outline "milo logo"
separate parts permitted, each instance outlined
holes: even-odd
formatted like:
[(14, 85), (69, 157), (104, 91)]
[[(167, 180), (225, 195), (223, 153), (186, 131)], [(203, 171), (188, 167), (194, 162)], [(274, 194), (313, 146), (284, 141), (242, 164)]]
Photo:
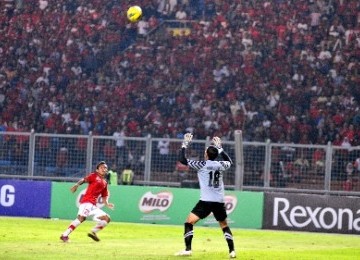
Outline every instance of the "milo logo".
[(237, 202), (237, 197), (232, 195), (225, 195), (224, 202), (225, 202), (225, 206), (227, 214), (233, 213), (231, 212), (236, 208)]
[(169, 208), (172, 203), (173, 198), (173, 194), (170, 192), (165, 191), (154, 194), (153, 193), (149, 191), (144, 194), (141, 198), (139, 202), (139, 208), (141, 212), (148, 213), (155, 210), (159, 210), (161, 212), (165, 211)]

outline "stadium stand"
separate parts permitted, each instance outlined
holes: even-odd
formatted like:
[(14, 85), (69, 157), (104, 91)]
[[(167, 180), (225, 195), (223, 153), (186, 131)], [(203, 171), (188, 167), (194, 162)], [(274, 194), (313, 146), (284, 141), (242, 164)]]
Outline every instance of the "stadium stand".
[[(186, 131), (192, 131), (199, 140), (215, 134), (232, 141), (234, 129), (242, 129), (245, 141), (265, 141), (269, 139), (275, 143), (315, 144), (324, 145), (329, 142), (345, 146), (360, 146), (360, 75), (360, 2), (355, 0), (344, 1), (338, 0), (243, 1), (237, 0), (171, 1), (172, 5), (167, 9), (163, 1), (142, 0), (145, 25), (129, 24), (123, 12), (133, 1), (90, 1), (61, 0), (57, 1), (13, 0), (2, 0), (2, 11), (0, 15), (0, 97), (1, 131), (73, 134), (113, 135), (119, 127), (130, 137), (152, 136), (177, 138)], [(186, 29), (165, 30), (176, 23), (176, 10), (180, 7), (186, 12)], [(138, 35), (138, 30), (148, 28), (147, 34)]]

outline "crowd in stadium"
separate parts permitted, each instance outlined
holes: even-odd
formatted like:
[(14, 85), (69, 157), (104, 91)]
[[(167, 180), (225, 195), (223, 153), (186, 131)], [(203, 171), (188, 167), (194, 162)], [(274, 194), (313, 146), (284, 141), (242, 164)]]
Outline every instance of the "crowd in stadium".
[[(2, 1), (0, 20), (0, 129), (6, 131), (60, 133), (110, 135), (122, 129), (126, 136), (169, 136), (175, 138), (188, 131), (193, 132), (196, 139), (216, 135), (232, 140), (234, 129), (243, 129), (245, 140), (310, 144), (325, 144), (329, 141), (340, 146), (346, 138), (353, 145), (360, 145), (360, 2), (356, 0), (220, 0), (146, 0), (140, 1), (145, 15), (140, 23), (129, 24), (125, 15), (127, 7), (136, 1), (64, 0), (52, 1), (40, 0)], [(186, 36), (156, 31), (156, 27), (168, 19), (190, 20), (191, 33)]]

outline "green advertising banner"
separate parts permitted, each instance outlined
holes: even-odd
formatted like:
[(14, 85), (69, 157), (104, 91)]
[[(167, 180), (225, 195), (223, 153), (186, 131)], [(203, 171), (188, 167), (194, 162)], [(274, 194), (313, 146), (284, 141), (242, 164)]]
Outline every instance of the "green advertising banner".
[[(263, 209), (264, 193), (262, 192), (253, 192), (225, 191), (225, 204), (228, 216), (227, 220), (231, 227), (258, 229), (262, 228)], [(218, 223), (212, 215), (210, 215), (205, 219), (199, 222), (200, 225), (209, 226), (218, 226)]]
[[(165, 224), (171, 224), (182, 225), (190, 211), (195, 205), (199, 199), (199, 190), (194, 189), (159, 187), (125, 186), (109, 186), (110, 192), (110, 197), (109, 201), (115, 204), (115, 209), (111, 210), (104, 207), (103, 210), (110, 214), (112, 221), (142, 223)], [(263, 192), (245, 192), (227, 191), (225, 201), (228, 214), (228, 222), (234, 227), (258, 229), (262, 227), (263, 199)], [(72, 219), (76, 217), (79, 201), (86, 188), (86, 185), (80, 186), (77, 192), (73, 194), (69, 190), (72, 184), (54, 182), (53, 185), (51, 209), (51, 218)], [(199, 225), (208, 226), (219, 226), (212, 215), (207, 218), (199, 222)], [(97, 205), (102, 207), (101, 202)]]
[[(76, 217), (78, 209), (77, 198), (78, 192), (73, 194), (70, 190), (70, 187), (74, 185), (73, 183), (66, 183), (52, 182), (52, 193), (51, 197), (50, 218), (70, 219), (74, 219)], [(78, 188), (78, 191), (87, 188), (85, 186)]]

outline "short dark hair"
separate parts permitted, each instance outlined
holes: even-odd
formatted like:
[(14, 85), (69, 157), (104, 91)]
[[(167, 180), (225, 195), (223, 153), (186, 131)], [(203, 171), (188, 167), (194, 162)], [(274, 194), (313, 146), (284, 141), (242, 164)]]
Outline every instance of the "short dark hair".
[(106, 162), (105, 161), (101, 161), (96, 165), (96, 169), (97, 169), (102, 165), (106, 164)]
[(218, 154), (218, 149), (214, 146), (209, 146), (206, 151), (206, 152), (208, 156), (209, 160), (215, 160), (218, 156), (219, 152)]

